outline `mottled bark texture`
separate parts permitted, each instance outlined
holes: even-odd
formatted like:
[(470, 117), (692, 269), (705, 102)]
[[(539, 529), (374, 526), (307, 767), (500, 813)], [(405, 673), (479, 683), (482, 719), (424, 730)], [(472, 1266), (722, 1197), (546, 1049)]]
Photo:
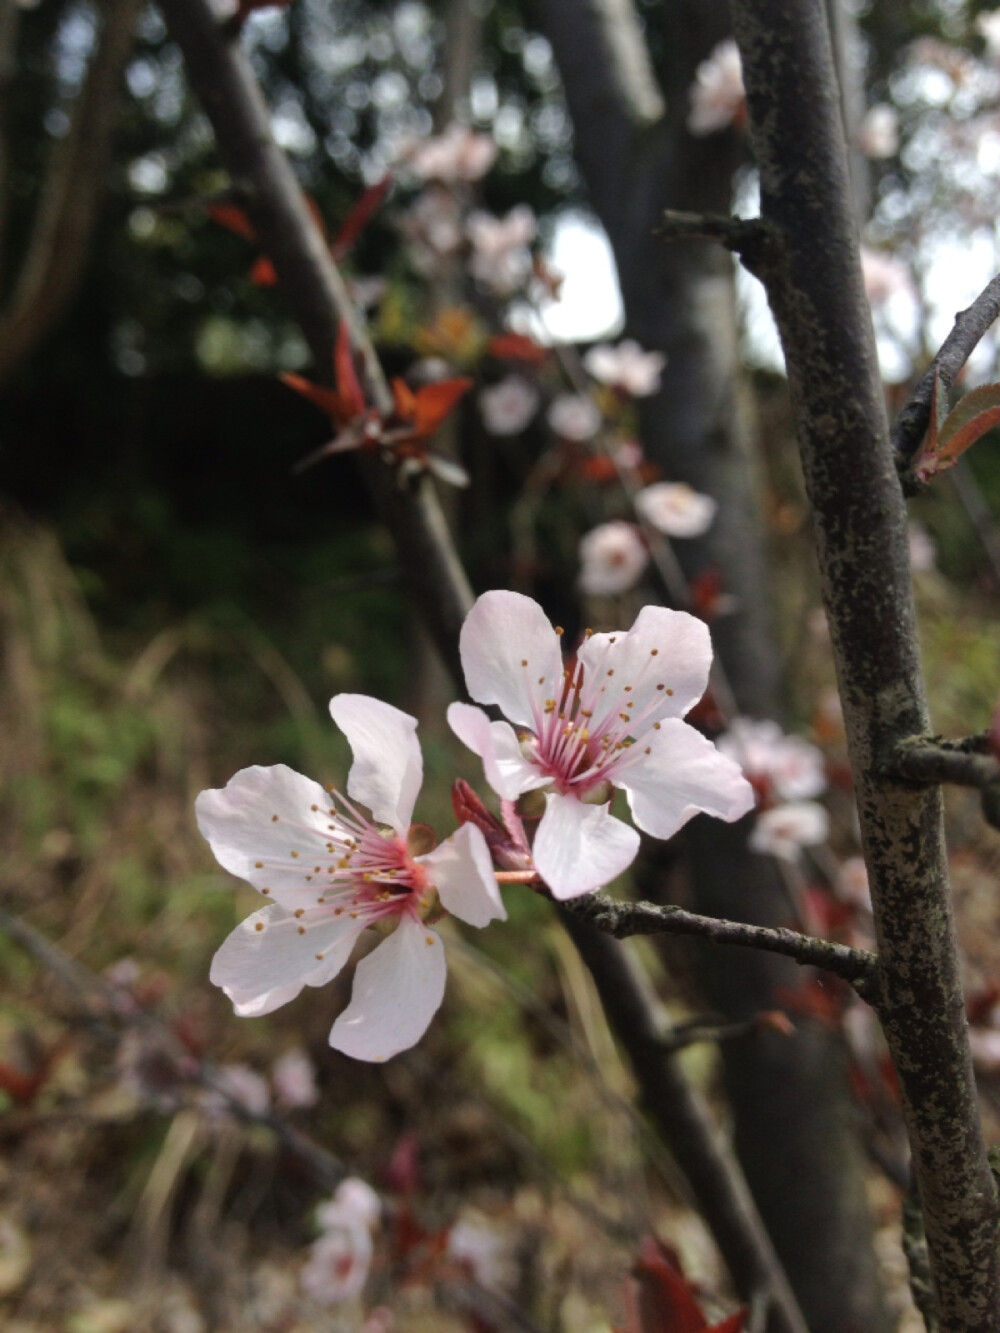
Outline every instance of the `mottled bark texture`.
[[(720, 570), (724, 589), (738, 598), (737, 612), (713, 624), (713, 640), (741, 712), (781, 718), (777, 654), (770, 615), (747, 409), (740, 383), (732, 258), (707, 239), (664, 240), (654, 235), (666, 208), (729, 214), (733, 172), (740, 159), (740, 140), (732, 130), (696, 140), (687, 132), (688, 94), (698, 64), (729, 31), (723, 4), (668, 0), (656, 11), (645, 10), (650, 39), (663, 49), (660, 74), (666, 111), (654, 121), (646, 114), (635, 70), (616, 64), (606, 37), (606, 7), (576, 0), (536, 0), (534, 11), (555, 52), (574, 125), (575, 151), (595, 210), (609, 233), (617, 262), (630, 335), (668, 355), (661, 393), (642, 403), (643, 446), (665, 475), (712, 494), (720, 502), (719, 518), (705, 538), (675, 548), (689, 577), (712, 564)], [(723, 1047), (722, 1056), (738, 1152), (757, 1201), (813, 1333), (839, 1333), (850, 1327), (875, 1333), (888, 1327), (873, 1254), (873, 1231), (863, 1187), (863, 1156), (853, 1125), (837, 1036), (804, 1023), (793, 1042), (774, 1037)], [(747, 851), (748, 820), (734, 827), (698, 819), (684, 839), (698, 912), (772, 927), (789, 925), (786, 891), (772, 861)], [(739, 1020), (777, 1004), (776, 994), (804, 984), (796, 964), (748, 950), (693, 945), (709, 1001), (728, 1019)], [(662, 893), (662, 874), (648, 861), (640, 886), (650, 898)]]
[(982, 1137), (965, 1027), (938, 790), (919, 790), (881, 774), (899, 740), (927, 733), (927, 715), (919, 664), (907, 555), (905, 508), (890, 449), (870, 318), (864, 294), (824, 10), (808, 0), (734, 0), (732, 8), (749, 97), (753, 147), (762, 178), (762, 216), (771, 233), (774, 259), (764, 276), (783, 340), (807, 491), (812, 505), (824, 598), (828, 613), (875, 910), (881, 977), (879, 1012), (900, 1082), (941, 1322), (947, 1333), (1000, 1328), (997, 1200)]
[[(274, 264), (282, 291), (313, 351), (318, 377), (327, 379), (332, 370), (334, 341), (339, 321), (351, 327), (353, 344), (363, 358), (365, 386), (370, 401), (384, 411), (391, 405), (391, 395), (376, 354), (358, 318), (324, 239), (313, 221), (292, 168), (271, 134), (269, 111), (241, 46), (218, 24), (206, 0), (163, 0), (161, 7), (168, 29), (183, 53), (188, 76), (212, 124), (221, 158), (244, 202), (264, 248)], [(425, 475), (402, 485), (394, 468), (365, 459), (364, 472), (385, 523), (396, 542), (406, 583), (443, 659), (457, 681), (462, 678), (457, 646), (460, 627), (473, 601), (470, 585), (456, 556), (432, 481)]]

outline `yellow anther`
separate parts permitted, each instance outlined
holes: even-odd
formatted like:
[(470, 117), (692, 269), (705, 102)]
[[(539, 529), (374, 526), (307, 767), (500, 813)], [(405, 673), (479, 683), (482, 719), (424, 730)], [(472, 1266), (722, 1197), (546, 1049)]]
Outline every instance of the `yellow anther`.
[(306, 933), (306, 928), (300, 925), (297, 929), (298, 934), (303, 935)]
[(256, 861), (255, 864), (255, 868), (260, 869), (258, 868), (263, 868), (263, 862), (261, 861)]
[(304, 909), (296, 909), (294, 913), (296, 918), (301, 918), (304, 914)]
[(264, 927), (264, 923), (260, 922), (255, 923), (255, 930), (258, 932), (263, 931)]
[(299, 852), (293, 849), (290, 853), (291, 858), (299, 858)]
[(592, 628), (586, 628), (584, 632), (584, 637), (588, 638), (592, 636), (594, 632)]
[(528, 660), (526, 659), (521, 659), (521, 663), (522, 667), (524, 667), (528, 666)]
[(272, 814), (272, 822), (278, 822), (279, 818), (278, 814), (274, 814), (273, 816)]
[(673, 696), (674, 692), (673, 689), (667, 688), (666, 692), (668, 696)]
[(650, 652), (650, 656), (654, 656), (658, 655), (659, 651), (659, 650), (654, 648)]
[(310, 808), (312, 812), (318, 812), (319, 808), (320, 807), (316, 804), (312, 804)]
[(556, 625), (554, 629), (557, 636), (562, 636), (565, 632), (562, 626)]

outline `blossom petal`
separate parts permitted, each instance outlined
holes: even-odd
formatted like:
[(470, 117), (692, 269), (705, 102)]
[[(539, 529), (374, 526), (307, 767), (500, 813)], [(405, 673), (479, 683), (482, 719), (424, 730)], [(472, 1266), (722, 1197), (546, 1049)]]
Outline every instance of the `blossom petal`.
[[(365, 921), (348, 915), (336, 916), (329, 912), (305, 912), (300, 918), (275, 904), (250, 915), (228, 936), (213, 958), (209, 979), (225, 991), (243, 1012), (266, 1012), (293, 997), (304, 984), (322, 984), (331, 979), (346, 963), (359, 933), (365, 928)], [(269, 1005), (267, 1009), (247, 1008), (249, 1004), (279, 990), (289, 992), (285, 999)]]
[(539, 826), (533, 849), (535, 865), (556, 899), (569, 899), (597, 889), (613, 880), (631, 864), (639, 850), (640, 838), (636, 831), (612, 815), (608, 805), (592, 805), (581, 802), (575, 797), (552, 792), (548, 795), (546, 809)]
[(457, 702), (449, 706), (447, 714), (449, 725), (461, 741), (483, 760), (485, 776), (493, 790), (505, 800), (514, 800), (522, 793), (548, 784), (552, 779), (540, 771), (537, 765), (523, 755), (517, 736), (509, 724), (501, 721), (491, 722), (482, 709)]
[(493, 870), (492, 860), (483, 832), (473, 825), (466, 823), (429, 854), (417, 859), (427, 868), (443, 906), (455, 916), (473, 926), (484, 927), (494, 920), (505, 920), (507, 915)]
[(755, 806), (753, 789), (733, 760), (722, 754), (704, 736), (679, 719), (666, 719), (644, 738), (644, 744), (631, 747), (628, 761), (614, 777), (615, 784), (625, 789), (636, 825), (657, 838), (669, 838), (695, 814), (703, 812), (730, 822), (740, 818)]
[(411, 822), (413, 810), (423, 777), (422, 755), (416, 736), (417, 720), (384, 701), (358, 694), (339, 694), (330, 701), (330, 713), (347, 738), (354, 755), (354, 762), (349, 772), (347, 790), (350, 797), (366, 805), (377, 822), (389, 825), (398, 833), (405, 834)]
[(684, 716), (703, 695), (707, 686), (712, 657), (710, 634), (704, 622), (686, 613), (649, 605), (641, 610), (631, 630), (627, 632), (594, 634), (581, 645), (577, 655), (589, 675), (603, 677), (613, 670), (616, 699), (627, 686), (636, 718), (645, 718), (647, 725), (662, 718)]
[(562, 686), (562, 660), (558, 637), (541, 607), (530, 598), (512, 591), (494, 590), (481, 595), (464, 621), (460, 637), (460, 653), (468, 691), (472, 698), (482, 704), (497, 704), (511, 722), (536, 729), (544, 699), (559, 696)]
[(339, 818), (329, 810), (329, 796), (319, 784), (283, 765), (268, 767), (255, 766), (239, 771), (224, 788), (202, 791), (195, 802), (198, 826), (222, 867), (263, 891), (272, 892), (275, 900), (290, 908), (314, 904), (319, 885), (306, 879), (316, 875), (315, 862), (330, 862), (327, 844), (332, 832), (340, 826)]
[(412, 1046), (422, 1037), (444, 997), (446, 970), (443, 944), (438, 934), (413, 917), (402, 917), (396, 930), (357, 965), (351, 1002), (334, 1023), (329, 1039), (331, 1046), (354, 1058), (369, 1061), (383, 1061)]

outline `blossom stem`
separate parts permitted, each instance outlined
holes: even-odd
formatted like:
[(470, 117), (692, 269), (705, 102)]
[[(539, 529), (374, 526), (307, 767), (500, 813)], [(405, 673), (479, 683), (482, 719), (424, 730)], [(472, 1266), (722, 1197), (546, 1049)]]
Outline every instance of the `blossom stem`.
[(532, 870), (523, 871), (495, 871), (495, 878), (499, 884), (541, 884), (541, 879), (537, 872)]

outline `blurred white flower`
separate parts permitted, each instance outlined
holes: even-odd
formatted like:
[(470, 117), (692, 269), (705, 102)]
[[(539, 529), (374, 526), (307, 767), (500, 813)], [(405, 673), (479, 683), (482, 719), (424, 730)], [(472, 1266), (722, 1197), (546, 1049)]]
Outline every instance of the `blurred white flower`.
[(310, 1248), (308, 1261), (300, 1272), (300, 1285), (307, 1296), (323, 1305), (339, 1304), (356, 1298), (362, 1291), (370, 1268), (373, 1252), (373, 1243), (369, 1229), (358, 1223), (345, 1223), (325, 1230)]
[(587, 372), (600, 382), (612, 385), (634, 397), (643, 397), (656, 393), (660, 387), (662, 371), (666, 363), (666, 357), (662, 352), (645, 352), (634, 339), (625, 339), (616, 346), (599, 344), (590, 349), (582, 359)]
[(433, 277), (439, 274), (443, 262), (458, 252), (463, 242), (463, 230), (458, 203), (447, 190), (433, 186), (422, 192), (408, 211), (401, 216), (396, 225), (409, 244), (409, 256), (415, 270), (424, 277)]
[(747, 777), (757, 788), (770, 787), (779, 799), (785, 801), (802, 801), (820, 795), (827, 787), (824, 756), (821, 751), (798, 736), (785, 734), (775, 721), (768, 719), (757, 720), (738, 716), (717, 742), (717, 748), (738, 763)]
[(987, 1028), (970, 1026), (968, 1030), (969, 1041), (974, 1065), (981, 1073), (994, 1074), (1000, 1071), (1000, 1030), (991, 1027)]
[(426, 180), (436, 180), (446, 183), (479, 180), (490, 170), (498, 154), (498, 146), (492, 136), (476, 132), (461, 124), (451, 123), (441, 135), (425, 139), (405, 149), (401, 160), (412, 171)]
[(908, 542), (910, 567), (912, 571), (924, 573), (935, 569), (937, 552), (936, 544), (925, 527), (914, 519), (908, 525)]
[(895, 156), (899, 149), (899, 122), (898, 115), (894, 107), (887, 103), (878, 103), (869, 108), (862, 120), (857, 136), (857, 145), (861, 152), (871, 159), (883, 159)]
[(989, 59), (1000, 62), (1000, 9), (982, 12), (976, 17), (976, 28), (986, 43), (986, 54)]
[(674, 538), (693, 538), (704, 534), (712, 524), (717, 510), (717, 501), (706, 495), (700, 494), (684, 483), (658, 482), (643, 489), (635, 498), (635, 507), (640, 516), (661, 532)]
[(547, 421), (554, 433), (566, 440), (581, 442), (594, 438), (601, 424), (601, 413), (593, 401), (587, 394), (565, 394), (555, 398), (548, 409)]
[(624, 521), (612, 521), (598, 526), (584, 535), (579, 544), (581, 567), (578, 584), (583, 592), (590, 595), (615, 595), (631, 589), (637, 582), (648, 564), (648, 551), (636, 526)]
[(745, 105), (745, 95), (739, 51), (735, 42), (730, 39), (718, 44), (711, 53), (708, 59), (700, 64), (696, 73), (696, 80), (689, 93), (690, 105), (687, 126), (692, 135), (703, 136), (725, 129), (743, 116)]
[(845, 860), (840, 867), (835, 887), (836, 896), (840, 901), (855, 907), (871, 912), (872, 904), (866, 864), (862, 856), (853, 856)]
[(496, 384), (482, 389), (477, 399), (486, 429), (493, 435), (508, 436), (520, 434), (534, 417), (539, 408), (540, 396), (538, 389), (522, 376), (511, 374)]
[(232, 1113), (232, 1103), (255, 1115), (265, 1115), (270, 1109), (271, 1098), (268, 1083), (262, 1076), (244, 1064), (234, 1063), (222, 1066), (217, 1070), (214, 1081), (215, 1086), (205, 1097), (204, 1108), (211, 1116), (223, 1116)]
[(478, 1216), (470, 1214), (456, 1222), (448, 1232), (447, 1249), (448, 1256), (466, 1269), (476, 1283), (489, 1290), (500, 1291), (510, 1287), (512, 1280), (510, 1258), (503, 1240), (496, 1230)]
[(793, 861), (797, 860), (801, 847), (816, 845), (826, 841), (829, 833), (829, 817), (824, 807), (813, 801), (802, 801), (783, 804), (762, 812), (758, 817), (748, 843), (752, 850)]
[(289, 1108), (300, 1108), (314, 1106), (320, 1098), (316, 1085), (314, 1066), (308, 1054), (301, 1048), (295, 1048), (286, 1052), (276, 1060), (272, 1069), (272, 1082), (278, 1102)]
[(912, 287), (908, 267), (891, 254), (862, 245), (861, 250), (862, 272), (866, 296), (872, 308), (882, 305), (897, 293), (909, 291)]
[(527, 279), (531, 271), (531, 256), (527, 247), (534, 240), (537, 230), (535, 215), (529, 205), (517, 205), (502, 219), (481, 211), (475, 211), (469, 215), (466, 226), (466, 234), (472, 246), (470, 269), (474, 277), (498, 295), (511, 296)]
[(363, 1180), (357, 1177), (347, 1177), (340, 1184), (331, 1200), (317, 1208), (316, 1216), (319, 1226), (325, 1230), (349, 1223), (358, 1223), (373, 1231), (378, 1224), (382, 1210), (381, 1200), (375, 1190)]

